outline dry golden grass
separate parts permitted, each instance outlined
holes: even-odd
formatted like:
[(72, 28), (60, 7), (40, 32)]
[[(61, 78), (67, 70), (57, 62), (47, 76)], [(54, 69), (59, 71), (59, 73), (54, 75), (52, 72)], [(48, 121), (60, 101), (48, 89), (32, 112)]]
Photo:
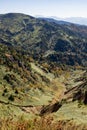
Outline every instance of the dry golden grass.
[(40, 119), (29, 120), (29, 122), (27, 119), (27, 121), (22, 118), (22, 117), (17, 121), (13, 121), (12, 119), (8, 119), (0, 120), (0, 130), (87, 130), (87, 126), (83, 125), (85, 124), (79, 125), (75, 125), (75, 123), (71, 121), (59, 121), (54, 123), (53, 118), (54, 117), (49, 116), (51, 117), (43, 117)]

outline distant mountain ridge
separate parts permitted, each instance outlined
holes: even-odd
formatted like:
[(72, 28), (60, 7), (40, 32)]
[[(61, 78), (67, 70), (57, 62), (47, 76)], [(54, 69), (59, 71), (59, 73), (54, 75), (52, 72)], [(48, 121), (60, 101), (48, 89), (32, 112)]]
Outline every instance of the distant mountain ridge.
[(64, 21), (72, 22), (73, 23), (82, 25), (86, 25), (87, 27), (87, 18), (81, 17), (71, 17), (69, 18), (65, 18)]
[(67, 23), (65, 24), (69, 23), (82, 25), (86, 25), (87, 27), (87, 18), (83, 17), (72, 17), (60, 18), (54, 17), (56, 16), (46, 17), (38, 16), (38, 18), (42, 18), (46, 20), (51, 20), (49, 21), (55, 20), (55, 22), (60, 22), (61, 21)]
[(63, 25), (64, 24), (69, 25), (73, 24), (72, 23), (65, 21), (61, 20), (57, 20), (53, 18), (42, 18), (44, 17), (40, 18), (42, 17), (38, 18), (38, 19), (43, 20), (45, 20), (49, 22), (53, 22), (57, 24)]

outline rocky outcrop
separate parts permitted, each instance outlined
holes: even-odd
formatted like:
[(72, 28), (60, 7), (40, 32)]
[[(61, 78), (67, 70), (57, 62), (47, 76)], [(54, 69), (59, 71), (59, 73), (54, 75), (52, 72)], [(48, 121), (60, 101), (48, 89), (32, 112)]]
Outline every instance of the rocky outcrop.
[(57, 103), (45, 106), (43, 106), (40, 112), (40, 116), (42, 116), (46, 114), (52, 113), (58, 111), (59, 109), (62, 105), (61, 103), (57, 102)]

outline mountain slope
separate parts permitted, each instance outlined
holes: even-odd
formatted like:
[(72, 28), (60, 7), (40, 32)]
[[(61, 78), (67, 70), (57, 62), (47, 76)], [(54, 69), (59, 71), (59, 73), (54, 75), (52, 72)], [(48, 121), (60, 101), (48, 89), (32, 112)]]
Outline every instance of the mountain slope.
[(11, 14), (0, 15), (0, 112), (1, 120), (0, 118), (1, 125), (0, 123), (0, 128), (5, 129), (5, 128), (10, 129), (22, 129), (20, 130), (27, 129), (35, 129), (39, 130), (46, 129), (46, 130), (51, 129), (56, 130), (60, 128), (64, 130), (65, 128), (70, 129), (77, 128), (82, 130), (84, 128), (83, 123), (87, 125), (87, 109), (85, 105), (87, 104), (87, 73), (86, 69), (87, 63), (87, 27), (74, 25), (75, 24), (57, 24), (53, 22), (48, 22), (44, 20), (37, 19), (33, 17), (27, 15), (21, 14), (17, 14), (9, 13)]
[(63, 61), (63, 64), (75, 65), (76, 64), (82, 65), (86, 66), (87, 64), (87, 37), (86, 39), (87, 33), (87, 27), (83, 26), (78, 26), (73, 24), (69, 25), (62, 25), (51, 22), (51, 23), (44, 20), (37, 19), (27, 15), (21, 14), (14, 14), (10, 13), (10, 14), (1, 15), (0, 18), (0, 43), (10, 46), (12, 46), (16, 47), (21, 50), (25, 51), (29, 54), (32, 54), (33, 58), (36, 59), (39, 57), (38, 59), (39, 61), (44, 60), (56, 62), (61, 64)]

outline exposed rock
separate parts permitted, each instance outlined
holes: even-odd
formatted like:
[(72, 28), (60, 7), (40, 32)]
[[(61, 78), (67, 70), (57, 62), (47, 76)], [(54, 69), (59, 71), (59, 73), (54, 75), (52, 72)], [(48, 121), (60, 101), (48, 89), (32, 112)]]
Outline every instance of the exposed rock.
[(57, 103), (46, 106), (43, 107), (40, 112), (40, 116), (42, 116), (46, 114), (52, 113), (58, 111), (58, 109), (62, 106), (58, 101)]

